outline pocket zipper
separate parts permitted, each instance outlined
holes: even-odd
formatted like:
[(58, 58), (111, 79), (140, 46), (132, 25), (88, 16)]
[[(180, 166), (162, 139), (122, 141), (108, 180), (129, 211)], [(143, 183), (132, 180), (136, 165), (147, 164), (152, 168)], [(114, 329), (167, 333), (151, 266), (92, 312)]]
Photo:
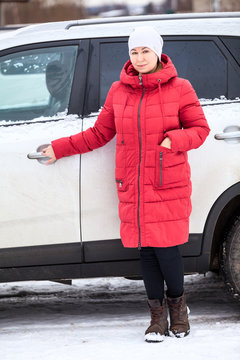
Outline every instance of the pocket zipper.
[(162, 182), (162, 166), (163, 152), (160, 152), (160, 174), (159, 172), (160, 176), (159, 181), (159, 185), (161, 188)]
[(116, 182), (119, 184), (119, 188), (122, 188), (123, 184), (122, 180), (117, 180), (116, 178)]

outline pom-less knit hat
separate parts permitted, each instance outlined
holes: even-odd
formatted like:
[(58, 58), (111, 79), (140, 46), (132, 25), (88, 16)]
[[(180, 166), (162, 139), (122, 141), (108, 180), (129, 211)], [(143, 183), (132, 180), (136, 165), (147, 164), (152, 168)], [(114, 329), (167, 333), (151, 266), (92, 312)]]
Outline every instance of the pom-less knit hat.
[(128, 42), (129, 52), (129, 56), (131, 51), (131, 50), (137, 47), (147, 47), (153, 51), (158, 56), (160, 61), (161, 61), (161, 56), (163, 44), (163, 40), (161, 36), (159, 34), (153, 27), (149, 26), (141, 26), (143, 27), (138, 27), (130, 34)]

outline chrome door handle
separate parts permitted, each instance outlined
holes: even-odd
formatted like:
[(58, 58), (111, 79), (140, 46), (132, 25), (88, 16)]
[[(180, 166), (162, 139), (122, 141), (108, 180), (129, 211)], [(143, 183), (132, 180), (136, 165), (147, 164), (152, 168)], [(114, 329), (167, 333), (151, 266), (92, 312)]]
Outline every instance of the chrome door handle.
[(44, 156), (43, 156), (41, 152), (32, 152), (27, 155), (28, 159), (41, 159), (48, 160), (51, 158)]
[(239, 139), (240, 141), (240, 131), (235, 131), (233, 132), (226, 132), (218, 134), (214, 134), (216, 135), (214, 136), (216, 140), (224, 140)]
[(42, 154), (42, 150), (50, 145), (48, 144), (43, 144), (38, 147), (35, 152), (32, 152), (27, 155), (28, 160), (29, 159), (33, 159), (36, 160), (40, 163), (44, 165), (46, 165), (47, 161), (51, 159), (50, 158), (43, 155)]

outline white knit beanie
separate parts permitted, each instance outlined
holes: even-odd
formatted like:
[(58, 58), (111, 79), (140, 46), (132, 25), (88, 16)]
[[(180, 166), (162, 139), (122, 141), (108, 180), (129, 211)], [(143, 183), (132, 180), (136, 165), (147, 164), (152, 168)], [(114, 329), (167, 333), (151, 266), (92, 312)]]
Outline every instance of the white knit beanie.
[(129, 55), (130, 57), (130, 52), (133, 48), (140, 47), (147, 47), (153, 51), (158, 56), (160, 61), (161, 61), (161, 56), (163, 44), (163, 40), (161, 36), (159, 34), (153, 27), (149, 26), (142, 26), (140, 27), (136, 27), (132, 33), (130, 34), (128, 42), (129, 51)]

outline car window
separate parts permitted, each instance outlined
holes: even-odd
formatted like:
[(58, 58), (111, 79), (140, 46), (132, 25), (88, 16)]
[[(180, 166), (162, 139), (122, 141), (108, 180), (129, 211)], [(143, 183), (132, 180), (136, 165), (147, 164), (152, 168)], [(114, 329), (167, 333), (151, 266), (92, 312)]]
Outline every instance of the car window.
[(221, 39), (233, 56), (234, 58), (238, 63), (240, 66), (240, 37), (230, 37), (224, 36), (226, 37), (221, 37)]
[(129, 59), (128, 50), (128, 46), (126, 42), (117, 42), (115, 43), (102, 43), (100, 49), (100, 101), (101, 105), (103, 105), (108, 92), (113, 82), (119, 80), (121, 70), (125, 62)]
[(64, 111), (68, 108), (69, 101), (77, 52), (77, 46), (63, 46), (49, 48), (33, 49), (7, 55), (0, 58), (0, 120), (11, 120), (15, 121), (22, 120), (30, 120), (42, 116), (48, 117)]
[(162, 51), (169, 55), (177, 70), (179, 76), (188, 79), (192, 84), (197, 93), (198, 97), (210, 99), (219, 97), (223, 95), (227, 97), (227, 60), (214, 41), (206, 40), (181, 40), (177, 41), (166, 41)]
[[(188, 79), (192, 84), (199, 98), (206, 98), (210, 99), (222, 96), (228, 96), (228, 63), (226, 58), (214, 41), (201, 39), (195, 40), (191, 39), (187, 40), (173, 40), (165, 39), (164, 43), (163, 52), (169, 56), (173, 62), (178, 72), (178, 76)], [(129, 59), (127, 42), (102, 42), (100, 45), (100, 106), (103, 105), (109, 89), (113, 81), (119, 80), (119, 77), (123, 64)]]

